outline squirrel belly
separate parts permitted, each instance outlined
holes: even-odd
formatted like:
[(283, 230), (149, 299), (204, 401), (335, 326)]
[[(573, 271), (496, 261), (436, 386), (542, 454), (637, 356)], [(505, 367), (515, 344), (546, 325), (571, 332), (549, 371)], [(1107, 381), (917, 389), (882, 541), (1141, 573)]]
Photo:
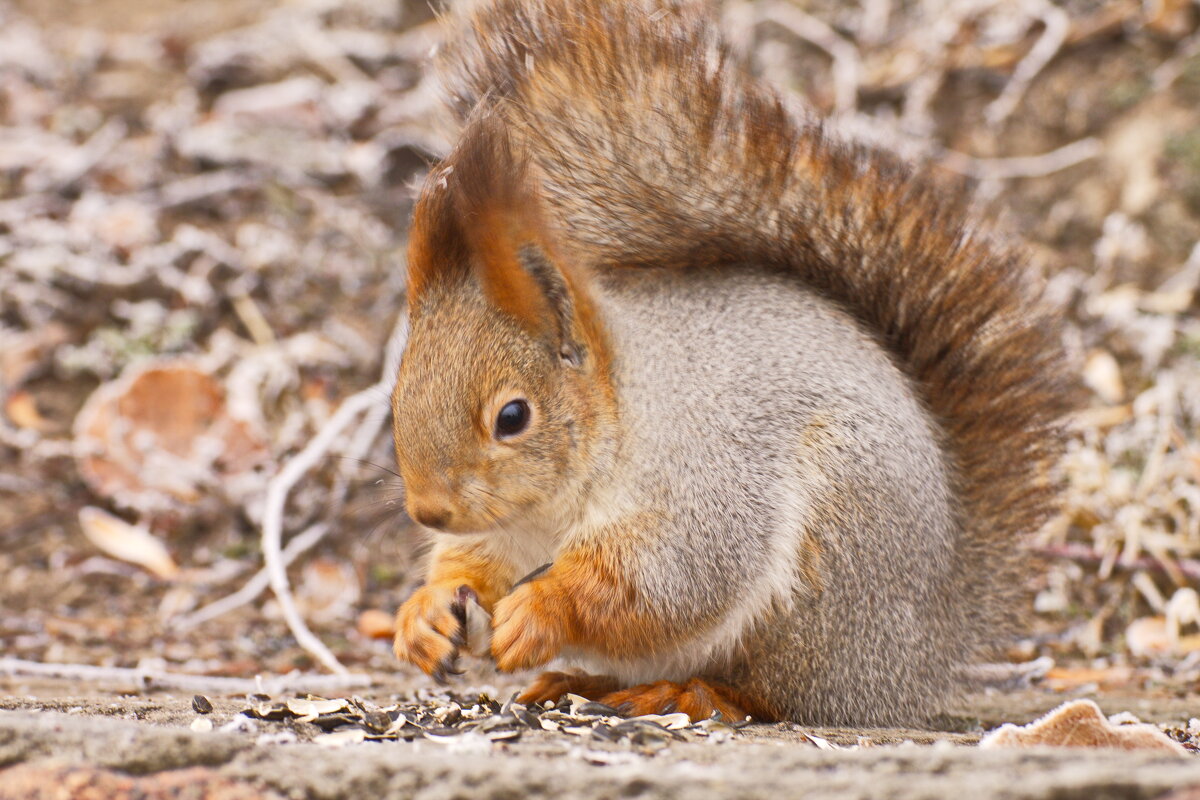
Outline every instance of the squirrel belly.
[(673, 647), (641, 658), (582, 658), (580, 664), (629, 684), (702, 676), (746, 689), (779, 716), (802, 721), (885, 723), (913, 719), (951, 686), (956, 665), (967, 655), (953, 634), (965, 609), (954, 603), (959, 528), (954, 518), (950, 476), (933, 423), (913, 387), (885, 350), (849, 314), (785, 277), (740, 266), (699, 275), (636, 273), (608, 281), (596, 297), (615, 353), (637, 353), (636, 358), (614, 360), (614, 382), (620, 399), (623, 436), (611, 489), (603, 494), (654, 513), (659, 522), (626, 570), (642, 599), (664, 619), (689, 630)]

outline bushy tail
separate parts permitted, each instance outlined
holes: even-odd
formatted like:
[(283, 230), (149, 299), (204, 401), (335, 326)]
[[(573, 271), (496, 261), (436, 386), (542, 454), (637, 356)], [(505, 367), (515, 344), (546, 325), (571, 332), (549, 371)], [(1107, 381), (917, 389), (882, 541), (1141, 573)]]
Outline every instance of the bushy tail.
[(1020, 254), (991, 240), (965, 217), (963, 196), (918, 174), (887, 154), (832, 138), (815, 122), (798, 122), (786, 112), (776, 95), (731, 65), (726, 48), (704, 10), (692, 4), (635, 0), (495, 0), (464, 18), (468, 29), (443, 52), (443, 74), (460, 117), (496, 113), (539, 170), (555, 224), (593, 268), (665, 264), (690, 269), (713, 263), (753, 263), (788, 270), (817, 291), (841, 303), (881, 338), (924, 391), (928, 406), (942, 425), (955, 463), (965, 536), (962, 543), (963, 590), (978, 593), (978, 643), (1011, 624), (1022, 585), (1018, 538), (1038, 528), (1052, 511), (1057, 487), (1050, 476), (1063, 447), (1062, 423), (1074, 397), (1057, 324), (1038, 304), (1037, 293)]

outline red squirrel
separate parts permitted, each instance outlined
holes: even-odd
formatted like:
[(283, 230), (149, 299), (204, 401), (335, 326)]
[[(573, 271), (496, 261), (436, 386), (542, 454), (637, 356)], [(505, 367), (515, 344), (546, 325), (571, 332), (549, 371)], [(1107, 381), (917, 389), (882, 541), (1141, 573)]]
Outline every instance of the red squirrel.
[(571, 691), (632, 714), (669, 712), (834, 724), (895, 725), (928, 720), (961, 685), (962, 670), (1015, 630), (1026, 568), (1021, 542), (1053, 513), (1059, 487), (1053, 477), (1074, 395), (1057, 317), (1044, 307), (1023, 256), (968, 215), (966, 197), (888, 154), (836, 137), (819, 122), (794, 119), (774, 92), (734, 64), (707, 10), (693, 3), (596, 0), (492, 0), (467, 13), (439, 57), (460, 130), (453, 152), (429, 174), (414, 211), (407, 265), (411, 333), (394, 392), (394, 433), (409, 515), (434, 539), (426, 583), (398, 611), (395, 653), (433, 675), (445, 676), (464, 641), (456, 600), (469, 592), (492, 616), (491, 653), (500, 671), (541, 667), (560, 657), (582, 671), (547, 671), (520, 698), (547, 702)]

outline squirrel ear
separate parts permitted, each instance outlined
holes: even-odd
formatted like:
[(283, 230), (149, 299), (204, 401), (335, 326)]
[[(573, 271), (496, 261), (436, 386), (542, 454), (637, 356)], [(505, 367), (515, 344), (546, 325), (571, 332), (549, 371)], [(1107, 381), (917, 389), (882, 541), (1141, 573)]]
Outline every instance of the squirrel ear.
[(575, 334), (575, 324), (576, 306), (571, 289), (562, 271), (552, 262), (547, 254), (536, 244), (527, 243), (518, 250), (517, 258), (525, 272), (533, 279), (547, 308), (548, 316), (543, 317), (543, 326), (547, 320), (554, 326), (555, 339), (559, 347), (558, 354), (561, 359), (572, 366), (580, 366), (585, 354), (584, 346)]
[(576, 317), (590, 307), (578, 294), (578, 285), (564, 269), (559, 250), (544, 217), (540, 187), (527, 160), (515, 150), (501, 121), (485, 114), (469, 122), (456, 148), (441, 168), (431, 173), (415, 210), (409, 248), (409, 297), (412, 308), (431, 284), (456, 282), (474, 275), (489, 302), (535, 335), (553, 342), (564, 362), (578, 367), (586, 354), (580, 334), (591, 322)]
[(578, 366), (584, 358), (584, 349), (575, 332), (576, 307), (571, 286), (564, 272), (556, 263), (549, 243), (538, 221), (531, 213), (536, 207), (531, 197), (493, 210), (482, 210), (474, 219), (475, 224), (468, 236), (473, 262), (484, 294), (495, 307), (514, 318), (532, 333), (548, 338), (557, 346), (559, 357), (573, 366)]
[(472, 122), (453, 158), (454, 172), (451, 188), (472, 265), (488, 300), (536, 335), (544, 336), (555, 343), (563, 360), (575, 366), (582, 362), (584, 350), (576, 334), (574, 288), (560, 260), (559, 251), (544, 216), (541, 188), (527, 160), (515, 150), (500, 120), (486, 115)]

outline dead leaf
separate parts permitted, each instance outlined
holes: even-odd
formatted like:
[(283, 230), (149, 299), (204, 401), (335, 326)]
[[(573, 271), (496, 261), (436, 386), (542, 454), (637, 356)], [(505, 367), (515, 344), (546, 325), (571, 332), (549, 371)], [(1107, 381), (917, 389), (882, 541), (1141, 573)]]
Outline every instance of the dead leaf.
[(143, 527), (131, 524), (99, 508), (88, 506), (79, 511), (79, 521), (84, 534), (95, 545), (109, 556), (144, 567), (159, 578), (170, 579), (176, 576), (179, 570), (163, 543)]
[(979, 747), (985, 749), (1005, 748), (1056, 747), (1103, 748), (1127, 750), (1150, 750), (1187, 756), (1187, 750), (1153, 725), (1145, 724), (1116, 725), (1109, 721), (1094, 702), (1087, 700), (1075, 700), (1061, 705), (1037, 720), (1024, 726), (1006, 724), (987, 734), (980, 742)]
[(69, 331), (63, 324), (51, 323), (20, 333), (0, 328), (0, 386), (10, 390), (18, 386), (48, 360), (48, 356), (60, 345), (69, 339)]
[(170, 510), (198, 500), (204, 492), (235, 485), (269, 460), (265, 439), (251, 422), (232, 416), (227, 406), (224, 388), (216, 379), (191, 361), (177, 360), (136, 368), (93, 392), (76, 418), (74, 447), (81, 474), (95, 493), (144, 513)]
[(1119, 366), (1112, 354), (1104, 350), (1095, 350), (1088, 357), (1084, 367), (1084, 381), (1106, 404), (1113, 405), (1121, 402), (1125, 395), (1125, 388), (1121, 375)]
[(1090, 668), (1073, 668), (1055, 667), (1047, 673), (1043, 683), (1048, 688), (1055, 691), (1068, 691), (1092, 684), (1106, 688), (1116, 688), (1128, 686), (1135, 676), (1134, 669), (1127, 667)]
[(1188, 33), (1190, 25), (1190, 0), (1143, 0), (1142, 9), (1145, 16), (1145, 26), (1156, 33), (1171, 38), (1179, 38), (1184, 36)]
[(1126, 629), (1125, 633), (1126, 645), (1133, 655), (1141, 657), (1171, 653), (1174, 648), (1174, 643), (1168, 632), (1165, 617), (1159, 616), (1141, 618), (1133, 621)]
[(367, 609), (360, 614), (357, 625), (357, 629), (360, 634), (371, 639), (391, 639), (394, 635), (394, 617), (386, 612), (376, 609)]
[(8, 417), (14, 424), (21, 428), (31, 429), (43, 432), (53, 429), (53, 424), (40, 413), (33, 395), (26, 391), (19, 391), (12, 394), (5, 404), (5, 410)]
[(347, 618), (358, 601), (361, 593), (360, 585), (354, 570), (349, 564), (325, 558), (316, 558), (304, 567), (301, 580), (296, 593), (296, 602), (306, 616), (319, 621), (335, 621)]

